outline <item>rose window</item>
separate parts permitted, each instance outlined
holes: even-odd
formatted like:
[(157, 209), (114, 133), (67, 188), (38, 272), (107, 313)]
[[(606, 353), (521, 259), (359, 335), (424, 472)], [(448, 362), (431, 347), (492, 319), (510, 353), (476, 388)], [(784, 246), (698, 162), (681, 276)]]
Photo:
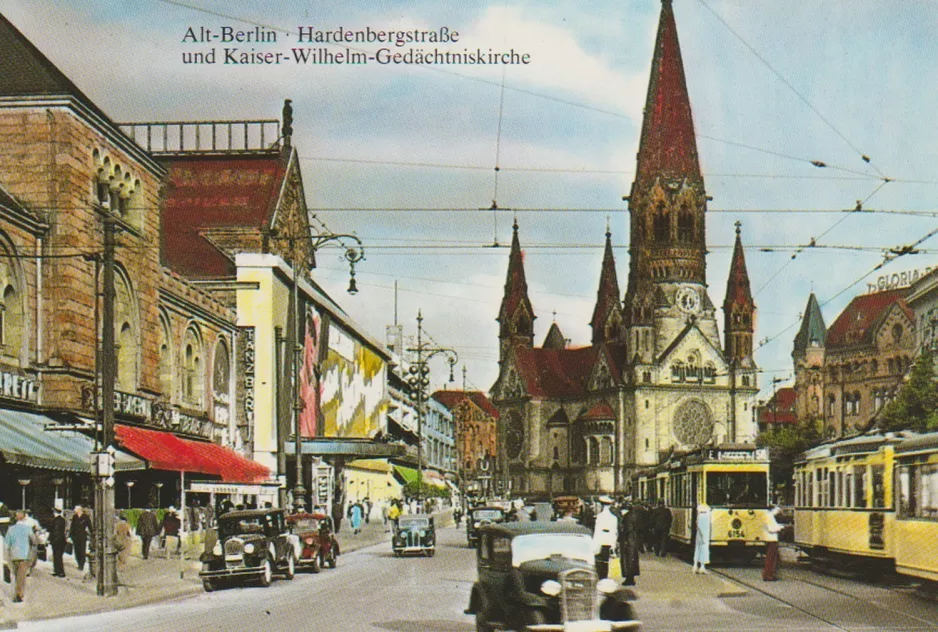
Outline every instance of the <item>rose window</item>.
[(675, 413), (673, 422), (674, 434), (678, 441), (686, 445), (698, 445), (706, 443), (712, 436), (714, 423), (710, 409), (704, 402), (697, 400), (691, 400), (682, 404)]

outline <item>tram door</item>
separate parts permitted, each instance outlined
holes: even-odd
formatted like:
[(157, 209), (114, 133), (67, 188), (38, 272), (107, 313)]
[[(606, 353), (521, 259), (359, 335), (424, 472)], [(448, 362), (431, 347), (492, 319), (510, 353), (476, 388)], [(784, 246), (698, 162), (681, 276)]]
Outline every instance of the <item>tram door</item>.
[(691, 507), (691, 515), (689, 539), (692, 545), (696, 546), (696, 538), (697, 508), (701, 501), (698, 497), (698, 490), (701, 489), (702, 472), (693, 472), (691, 478), (691, 487), (689, 499)]

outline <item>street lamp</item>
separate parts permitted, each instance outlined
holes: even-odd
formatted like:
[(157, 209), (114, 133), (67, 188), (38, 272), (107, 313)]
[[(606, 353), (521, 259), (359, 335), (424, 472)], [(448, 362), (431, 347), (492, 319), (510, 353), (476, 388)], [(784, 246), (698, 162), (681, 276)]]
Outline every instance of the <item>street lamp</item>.
[(155, 482), (154, 484), (157, 490), (157, 507), (160, 508), (161, 506), (161, 489), (165, 483), (161, 482)]
[(417, 500), (420, 504), (422, 500), (422, 488), (423, 466), (422, 446), (423, 442), (422, 427), (425, 414), (424, 406), (428, 398), (428, 389), (430, 384), (428, 360), (437, 355), (445, 355), (449, 366), (449, 382), (454, 382), (453, 367), (458, 361), (458, 354), (452, 349), (431, 345), (423, 341), (422, 326), (423, 319), (422, 311), (418, 311), (417, 321), (418, 325), (416, 346), (407, 350), (416, 354), (416, 359), (410, 366), (408, 370), (410, 374), (406, 381), (409, 387), (408, 396), (414, 404), (417, 412), (418, 459)]
[(31, 478), (22, 478), (17, 480), (22, 487), (22, 494), (21, 507), (24, 511), (26, 508), (26, 488), (31, 482)]
[[(306, 491), (303, 481), (302, 441), (300, 423), (300, 416), (304, 408), (299, 386), (299, 377), (304, 347), (302, 337), (301, 318), (299, 302), (299, 281), (300, 269), (310, 265), (309, 260), (301, 264), (299, 247), (303, 239), (309, 239), (310, 249), (313, 261), (318, 250), (331, 243), (337, 244), (343, 251), (341, 258), (349, 263), (350, 269), (350, 280), (348, 292), (354, 296), (358, 291), (355, 279), (355, 265), (364, 259), (364, 249), (360, 238), (353, 234), (339, 234), (328, 231), (315, 235), (302, 236), (296, 233), (281, 235), (275, 230), (268, 233), (272, 239), (286, 239), (289, 243), (293, 281), (291, 306), (292, 326), (287, 338), (289, 344), (293, 349), (292, 376), (293, 423), (296, 461), (296, 481), (293, 493), (294, 511), (303, 513), (306, 503), (305, 499)], [(355, 241), (356, 247), (348, 246), (346, 241)], [(316, 373), (315, 380), (319, 379)]]
[(135, 481), (131, 480), (125, 482), (127, 487), (128, 509), (132, 508), (132, 500), (131, 491), (134, 485), (135, 485)]
[(56, 478), (51, 481), (55, 486), (54, 506), (58, 507), (60, 500), (60, 487), (64, 482), (64, 478)]

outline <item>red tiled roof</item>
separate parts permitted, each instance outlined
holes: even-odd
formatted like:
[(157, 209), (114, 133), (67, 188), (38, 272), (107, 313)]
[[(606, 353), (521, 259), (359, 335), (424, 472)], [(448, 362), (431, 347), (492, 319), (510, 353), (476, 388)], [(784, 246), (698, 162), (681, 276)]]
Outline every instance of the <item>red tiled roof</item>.
[(267, 226), (279, 194), (286, 167), (278, 155), (265, 154), (258, 156), (245, 156), (241, 157), (219, 156), (170, 157), (161, 160), (168, 170), (166, 193), (162, 217), (162, 248), (164, 264), (187, 277), (210, 278), (233, 276), (235, 271), (233, 262), (199, 233), (204, 229), (238, 227), (262, 228)]
[(734, 304), (745, 305), (752, 305), (753, 301), (750, 288), (750, 282), (746, 266), (744, 251), (741, 241), (741, 231), (738, 225), (736, 231), (736, 237), (727, 287), (727, 291), (724, 303), (724, 308)]
[(525, 383), (527, 394), (536, 397), (575, 397), (586, 393), (588, 379), (595, 360), (597, 347), (593, 346), (573, 349), (516, 348), (516, 367)]
[(579, 417), (579, 419), (584, 421), (599, 420), (616, 420), (616, 414), (608, 403), (604, 402), (599, 402), (591, 407), (586, 413)]
[(827, 331), (826, 340), (826, 348), (866, 343), (870, 343), (876, 326), (892, 305), (896, 304), (901, 308), (913, 323), (916, 319), (904, 299), (908, 292), (908, 288), (901, 288), (882, 292), (860, 295), (854, 298), (838, 317)]
[(758, 422), (764, 424), (796, 424), (797, 420), (795, 412), (795, 405), (797, 397), (797, 393), (793, 387), (785, 387), (777, 390), (774, 395), (764, 407), (760, 409)]
[(467, 398), (487, 414), (496, 419), (500, 418), (498, 411), (485, 394), (480, 391), (465, 391), (441, 390), (434, 393), (432, 397), (448, 409), (452, 410), (461, 402)]
[(642, 133), (638, 155), (636, 181), (652, 180), (660, 175), (667, 177), (687, 177), (697, 182), (702, 181), (699, 165), (691, 108), (688, 95), (676, 25), (671, 2), (663, 2), (649, 80)]

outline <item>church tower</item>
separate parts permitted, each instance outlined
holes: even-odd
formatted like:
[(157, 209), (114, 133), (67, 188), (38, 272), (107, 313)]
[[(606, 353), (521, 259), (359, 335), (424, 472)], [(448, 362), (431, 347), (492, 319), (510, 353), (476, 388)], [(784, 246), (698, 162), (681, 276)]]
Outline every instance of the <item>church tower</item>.
[(825, 345), (827, 329), (815, 294), (812, 292), (809, 297), (802, 320), (801, 326), (794, 340), (792, 355), (795, 375), (796, 409), (796, 416), (799, 421), (821, 419), (824, 413), (823, 388), (823, 371), (825, 359)]
[(602, 342), (612, 343), (619, 342), (622, 336), (623, 324), (622, 311), (619, 299), (620, 294), (611, 242), (611, 233), (607, 228), (604, 254), (596, 302), (591, 322), (592, 334), (592, 343), (596, 345)]
[(746, 360), (751, 360), (753, 351), (754, 314), (755, 306), (750, 290), (750, 286), (741, 239), (741, 223), (736, 221), (736, 237), (727, 287), (727, 291), (723, 306), (724, 313), (725, 353), (727, 360), (741, 367)]
[(504, 293), (497, 321), (499, 322), (500, 362), (504, 361), (509, 349), (517, 345), (529, 348), (533, 347), (534, 328), (533, 323), (535, 316), (528, 294), (522, 254), (518, 233), (518, 225), (516, 220), (513, 225), (513, 233)]
[[(671, 308), (670, 313), (678, 328), (687, 317), (700, 318), (712, 305), (706, 295), (705, 229), (706, 195), (698, 158), (693, 121), (674, 15), (670, 0), (663, 0), (652, 64), (637, 161), (636, 176), (628, 199), (630, 216), (630, 265), (627, 291), (625, 297), (625, 318), (628, 331), (629, 361), (646, 363), (652, 361), (661, 345), (669, 342), (656, 321), (662, 307)], [(718, 338), (715, 323), (708, 334)]]

